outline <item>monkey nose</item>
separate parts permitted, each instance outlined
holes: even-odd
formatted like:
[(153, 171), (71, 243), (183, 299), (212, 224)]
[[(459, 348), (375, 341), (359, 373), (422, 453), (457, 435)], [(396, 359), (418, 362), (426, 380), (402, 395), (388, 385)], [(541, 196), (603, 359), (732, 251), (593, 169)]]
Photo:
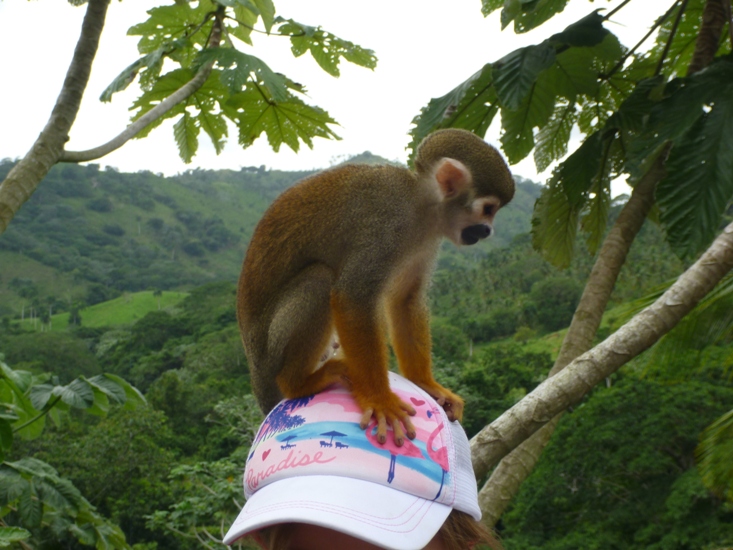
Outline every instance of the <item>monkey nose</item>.
[(484, 224), (476, 224), (463, 229), (461, 233), (461, 239), (464, 244), (469, 245), (476, 244), (479, 240), (487, 238), (491, 233), (491, 226)]

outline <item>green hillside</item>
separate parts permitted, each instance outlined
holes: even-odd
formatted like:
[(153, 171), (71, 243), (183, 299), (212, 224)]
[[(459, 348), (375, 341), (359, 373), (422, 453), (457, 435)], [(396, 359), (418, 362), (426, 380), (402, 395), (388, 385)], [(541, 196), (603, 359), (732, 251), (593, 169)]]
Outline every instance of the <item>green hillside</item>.
[[(121, 296), (112, 300), (93, 305), (85, 308), (57, 314), (50, 316), (51, 323), (46, 323), (46, 328), (55, 331), (66, 330), (69, 326), (69, 320), (73, 313), (75, 324), (91, 328), (123, 326), (131, 324), (153, 311), (166, 310), (176, 305), (189, 294), (182, 292), (162, 291), (159, 296), (153, 291), (142, 291), (135, 293), (125, 293)], [(21, 321), (20, 327), (26, 330), (39, 329), (39, 317), (30, 317), (30, 311), (28, 316)]]
[[(21, 317), (25, 308), (58, 312), (95, 304), (120, 296), (124, 292), (137, 292), (145, 290), (185, 290), (207, 282), (236, 279), (252, 231), (266, 208), (281, 192), (312, 172), (287, 172), (255, 167), (216, 171), (194, 170), (172, 177), (163, 177), (150, 172), (124, 173), (93, 165), (55, 165), (43, 183), (13, 221), (0, 242), (0, 316)], [(497, 218), (497, 235), (487, 243), (458, 252), (454, 247), (446, 247), (446, 255), (457, 258), (484, 256), (488, 251), (508, 245), (514, 236), (529, 231), (532, 206), (541, 187), (519, 177), (517, 197)], [(351, 160), (370, 163), (388, 161), (366, 152)], [(4, 177), (14, 163), (7, 160), (0, 162), (0, 178)]]

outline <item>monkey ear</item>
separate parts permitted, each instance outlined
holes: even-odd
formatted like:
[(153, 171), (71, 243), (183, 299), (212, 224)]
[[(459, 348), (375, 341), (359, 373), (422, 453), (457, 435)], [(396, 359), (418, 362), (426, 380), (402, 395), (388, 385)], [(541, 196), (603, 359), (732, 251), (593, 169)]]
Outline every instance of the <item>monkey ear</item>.
[(464, 164), (454, 159), (448, 158), (444, 158), (439, 161), (435, 173), (435, 178), (443, 194), (444, 198), (450, 198), (455, 196), (470, 185), (471, 181), (471, 176), (469, 171)]

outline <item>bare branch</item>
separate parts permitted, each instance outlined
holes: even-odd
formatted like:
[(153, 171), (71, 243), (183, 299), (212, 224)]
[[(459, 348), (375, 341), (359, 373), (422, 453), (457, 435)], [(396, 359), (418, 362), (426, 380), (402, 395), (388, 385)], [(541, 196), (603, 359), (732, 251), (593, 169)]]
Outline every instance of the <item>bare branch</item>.
[(579, 401), (599, 383), (626, 363), (650, 347), (675, 326), (733, 267), (733, 223), (730, 223), (701, 257), (653, 304), (638, 314), (606, 340), (570, 363), (567, 367), (541, 384), (523, 399), (476, 435), (471, 441), (473, 467), (477, 477), (482, 477), (504, 456), (561, 412)]
[[(117, 136), (103, 145), (84, 151), (65, 151), (58, 162), (84, 162), (100, 158), (119, 148), (146, 128), (149, 124), (163, 116), (178, 104), (185, 101), (197, 91), (205, 82), (211, 73), (214, 62), (213, 60), (200, 68), (192, 79), (144, 115), (131, 124)], [(219, 9), (215, 17), (215, 22), (208, 43), (208, 47), (217, 47), (220, 43), (223, 26), (222, 21), (223, 9)]]
[(85, 151), (64, 151), (58, 162), (71, 162), (75, 163), (89, 161), (100, 158), (119, 148), (142, 131), (151, 123), (164, 115), (174, 107), (187, 99), (201, 87), (211, 73), (213, 61), (200, 68), (192, 79), (144, 115), (131, 124), (117, 136), (103, 145)]
[(683, 0), (683, 1), (680, 7), (669, 36), (659, 60), (655, 72), (655, 76), (661, 73), (661, 70), (677, 31), (679, 24), (687, 6), (688, 0)]
[(629, 50), (625, 54), (609, 72), (605, 75), (600, 75), (603, 79), (607, 80), (621, 68), (623, 67), (629, 57), (634, 54), (639, 47), (653, 34), (656, 29), (664, 23), (674, 10), (678, 3), (678, 0), (675, 0), (671, 7), (659, 18), (655, 22), (645, 35)]

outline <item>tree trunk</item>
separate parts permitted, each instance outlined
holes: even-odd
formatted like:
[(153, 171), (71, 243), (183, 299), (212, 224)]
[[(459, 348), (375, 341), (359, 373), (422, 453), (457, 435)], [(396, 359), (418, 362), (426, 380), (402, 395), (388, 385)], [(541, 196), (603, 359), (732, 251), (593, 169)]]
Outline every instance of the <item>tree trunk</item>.
[[(655, 185), (665, 176), (664, 163), (669, 146), (661, 153), (652, 167), (633, 189), (632, 194), (606, 238), (590, 275), (555, 363), (549, 375), (553, 376), (578, 356), (590, 349), (616, 281), (631, 246), (654, 202)], [(485, 524), (492, 526), (496, 523), (519, 489), (520, 485), (532, 471), (559, 420), (558, 416), (504, 458), (481, 490), (479, 496)]]
[(695, 52), (688, 68), (688, 75), (695, 73), (707, 66), (712, 60), (719, 47), (722, 31), (728, 19), (727, 10), (730, 5), (730, 0), (707, 0), (703, 12), (701, 29), (696, 41)]
[(629, 361), (650, 347), (669, 331), (706, 296), (733, 267), (733, 223), (730, 223), (701, 257), (656, 301), (637, 315), (607, 339), (576, 359), (554, 376), (547, 379), (519, 402), (476, 435), (470, 442), (473, 466), (477, 477), (483, 476), (502, 458), (563, 411), (577, 403), (599, 383)]
[(48, 122), (29, 152), (10, 172), (0, 186), (0, 235), (4, 232), (8, 225), (22, 205), (28, 200), (50, 169), (62, 156), (65, 144), (69, 138), (69, 132), (75, 120), (90, 75), (92, 63), (97, 52), (100, 36), (103, 29), (109, 0), (89, 0), (79, 39), (61, 91)]
[[(590, 349), (612, 291), (628, 252), (654, 201), (653, 195), (657, 184), (665, 175), (664, 162), (671, 146), (667, 145), (650, 170), (637, 185), (602, 247), (550, 375), (554, 375), (576, 358)], [(533, 470), (563, 413), (564, 409), (560, 409), (559, 414), (503, 459), (479, 493), (479, 500), (486, 525), (494, 526), (518, 491), (522, 483)], [(717, 51), (722, 30), (728, 18), (726, 9), (730, 0), (707, 0), (703, 14), (703, 20), (688, 74), (692, 74), (707, 66), (713, 59)], [(483, 477), (488, 471), (476, 472), (477, 478)]]

